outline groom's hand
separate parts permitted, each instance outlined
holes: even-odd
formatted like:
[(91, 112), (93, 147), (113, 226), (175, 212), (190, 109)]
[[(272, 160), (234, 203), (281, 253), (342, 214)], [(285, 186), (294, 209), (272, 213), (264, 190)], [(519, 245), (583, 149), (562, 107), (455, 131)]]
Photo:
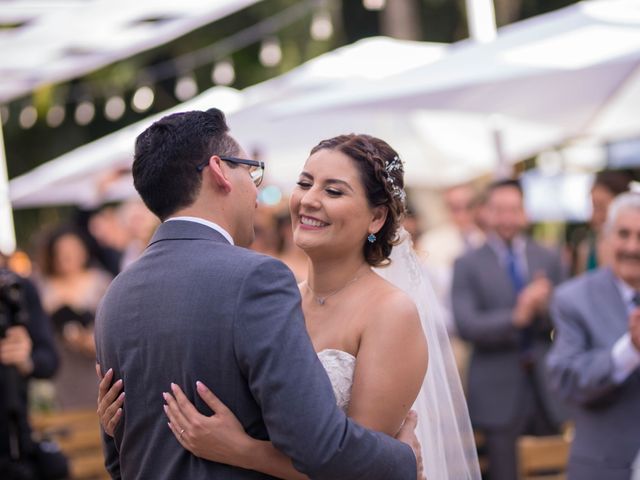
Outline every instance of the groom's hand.
[(410, 446), (412, 449), (416, 457), (417, 471), (417, 479), (424, 479), (422, 452), (421, 446), (415, 434), (415, 430), (418, 420), (416, 411), (411, 410), (408, 414), (402, 426), (396, 436), (396, 439)]

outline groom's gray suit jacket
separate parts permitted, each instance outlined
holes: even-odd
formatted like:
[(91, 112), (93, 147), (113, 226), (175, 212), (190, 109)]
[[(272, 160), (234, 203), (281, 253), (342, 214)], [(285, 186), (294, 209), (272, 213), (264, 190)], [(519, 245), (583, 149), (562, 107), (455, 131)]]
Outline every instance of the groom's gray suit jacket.
[(575, 423), (575, 436), (572, 446), (569, 464), (569, 479), (574, 480), (628, 480), (631, 476), (631, 465), (640, 449), (640, 373), (637, 369), (619, 386), (613, 380), (614, 366), (611, 351), (615, 343), (628, 329), (628, 313), (616, 284), (613, 272), (607, 268), (602, 268), (576, 278), (562, 285), (556, 292), (552, 305), (552, 316), (556, 329), (554, 344), (547, 360), (552, 386), (571, 405), (571, 418)]
[(415, 458), (410, 448), (382, 434), (369, 432), (350, 421), (337, 407), (329, 380), (313, 349), (304, 324), (298, 288), (290, 271), (279, 261), (230, 244), (217, 232), (206, 226), (186, 221), (169, 221), (160, 226), (142, 257), (114, 280), (98, 311), (95, 330), (98, 356), (103, 371), (113, 367), (116, 378), (123, 378), (126, 395), (123, 419), (116, 430), (114, 441), (105, 436), (108, 468), (114, 477), (127, 479), (249, 479), (272, 478), (266, 475), (199, 459), (181, 447), (168, 428), (161, 393), (169, 390), (171, 381), (179, 384), (201, 412), (211, 414), (194, 390), (197, 379), (204, 382), (233, 410), (248, 433), (255, 438), (271, 440), (276, 447), (292, 459), (297, 468), (314, 479), (415, 479)]

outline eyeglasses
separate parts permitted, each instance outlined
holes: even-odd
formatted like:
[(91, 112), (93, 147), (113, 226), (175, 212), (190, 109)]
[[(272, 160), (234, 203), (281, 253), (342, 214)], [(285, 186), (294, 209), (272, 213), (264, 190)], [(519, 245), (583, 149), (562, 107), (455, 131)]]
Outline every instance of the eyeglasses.
[[(219, 156), (220, 159), (229, 163), (247, 165), (249, 166), (249, 172), (252, 179), (257, 188), (262, 183), (264, 172), (265, 165), (263, 161), (252, 160), (226, 156)], [(208, 159), (207, 161), (200, 164), (196, 166), (196, 170), (201, 173), (209, 163)]]

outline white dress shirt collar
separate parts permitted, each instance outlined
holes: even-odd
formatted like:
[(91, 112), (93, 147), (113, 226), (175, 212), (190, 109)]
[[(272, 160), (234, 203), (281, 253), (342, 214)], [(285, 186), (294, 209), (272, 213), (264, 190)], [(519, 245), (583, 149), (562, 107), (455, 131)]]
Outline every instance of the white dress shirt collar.
[(636, 293), (636, 291), (629, 285), (621, 279), (615, 275), (615, 282), (622, 297), (625, 306), (629, 311), (634, 308), (632, 301)]
[(168, 218), (165, 222), (178, 220), (183, 221), (188, 221), (201, 224), (210, 228), (216, 231), (222, 235), (231, 245), (235, 245), (234, 241), (232, 237), (229, 232), (219, 225), (215, 223), (198, 217), (186, 216), (181, 216), (175, 217)]
[[(515, 256), (516, 263), (522, 275), (526, 278), (528, 277), (529, 267), (526, 254), (527, 239), (524, 235), (520, 234), (514, 237), (511, 243), (511, 250)], [(487, 237), (487, 243), (489, 246), (495, 253), (501, 265), (505, 266), (508, 265), (509, 247), (505, 241), (495, 233), (490, 233)]]

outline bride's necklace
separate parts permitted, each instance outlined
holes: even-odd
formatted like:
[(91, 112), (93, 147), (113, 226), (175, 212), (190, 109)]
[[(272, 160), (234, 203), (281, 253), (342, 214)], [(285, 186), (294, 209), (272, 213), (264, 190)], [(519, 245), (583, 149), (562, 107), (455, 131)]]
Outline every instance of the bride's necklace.
[(307, 287), (313, 296), (316, 302), (320, 305), (324, 305), (327, 299), (332, 296), (342, 291), (348, 286), (358, 280), (364, 274), (358, 274), (344, 285), (336, 290), (333, 291), (323, 296), (320, 296), (316, 294), (307, 281), (306, 284)]

